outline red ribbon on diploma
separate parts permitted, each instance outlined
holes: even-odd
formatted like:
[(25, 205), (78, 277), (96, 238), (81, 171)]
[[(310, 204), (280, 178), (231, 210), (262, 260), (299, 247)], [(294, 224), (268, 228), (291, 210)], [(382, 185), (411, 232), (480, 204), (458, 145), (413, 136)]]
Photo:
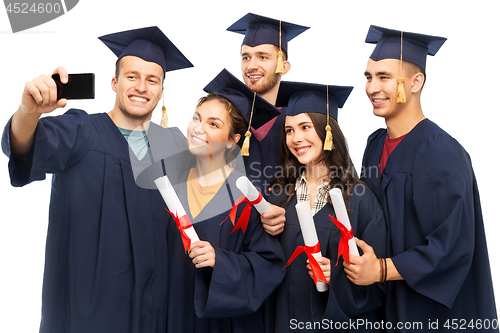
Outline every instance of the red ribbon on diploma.
[(179, 218), (176, 211), (175, 216), (170, 210), (166, 209), (174, 219), (177, 226), (177, 229), (180, 231), (182, 240), (184, 246), (185, 252), (186, 253), (188, 252), (191, 244), (191, 240), (186, 233), (185, 230), (192, 226), (191, 222), (188, 217), (187, 215), (182, 216)]
[(349, 230), (339, 221), (333, 217), (333, 216), (329, 215), (330, 218), (334, 223), (340, 230), (341, 234), (341, 238), (339, 242), (337, 261), (336, 266), (338, 263), (339, 256), (342, 255), (347, 264), (350, 264), (349, 259), (349, 246), (348, 241), (354, 237), (353, 232), (351, 226), (351, 230)]
[(328, 282), (319, 264), (312, 254), (321, 252), (319, 241), (316, 245), (312, 246), (298, 246), (295, 250), (287, 263), (283, 269), (292, 263), (295, 258), (302, 253), (305, 252), (309, 260), (309, 264), (310, 264), (313, 275), (314, 282), (317, 284), (318, 280), (325, 282)]
[[(257, 199), (253, 201), (251, 201), (243, 195), (235, 201), (230, 211), (228, 216), (231, 220), (234, 226), (234, 227), (230, 234), (234, 233), (238, 229), (242, 229), (242, 232), (245, 233), (248, 223), (250, 216), (252, 205), (258, 204), (263, 198), (261, 193), (259, 191), (259, 195)], [(235, 226), (236, 213), (238, 205), (245, 202), (245, 206), (240, 216)]]

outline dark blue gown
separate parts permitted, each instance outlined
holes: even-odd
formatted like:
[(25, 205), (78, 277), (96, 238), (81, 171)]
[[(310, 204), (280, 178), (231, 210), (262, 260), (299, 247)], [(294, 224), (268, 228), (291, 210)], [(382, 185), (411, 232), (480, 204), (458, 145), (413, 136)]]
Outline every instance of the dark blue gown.
[[(390, 232), (390, 254), (397, 269), (405, 281), (389, 281), (386, 307), (387, 321), (394, 323), (399, 322), (422, 322), (425, 330), (430, 322), (439, 320), (439, 330), (448, 331), (445, 323), (452, 324), (452, 320), (469, 324), (472, 319), (491, 322), (497, 319), (484, 227), (476, 181), (469, 156), (459, 143), (427, 118), (420, 122), (401, 142), (390, 155), (383, 173), (379, 173), (379, 162), (387, 131), (380, 129), (369, 137), (363, 161), (363, 176), (367, 184), (377, 196), (384, 210)], [(466, 327), (471, 331), (480, 331)]]
[[(5, 128), (2, 140), (2, 150), (10, 158), (9, 169), (12, 186), (23, 186), (33, 181), (45, 179), (47, 173), (53, 173), (46, 249), (42, 299), (42, 316), (40, 332), (45, 333), (134, 332), (166, 332), (168, 265), (166, 223), (171, 217), (164, 211), (164, 203), (158, 191), (142, 189), (136, 185), (132, 171), (127, 141), (106, 113), (89, 115), (83, 111), (73, 109), (60, 116), (48, 116), (41, 119), (36, 130), (34, 147), (29, 156), (21, 160), (11, 156), (9, 139), (10, 121)], [(185, 149), (185, 139), (179, 130), (162, 130), (152, 124), (150, 131), (157, 132), (174, 147), (179, 141), (179, 149)]]
[[(341, 236), (339, 231), (328, 215), (335, 216), (332, 204), (327, 204), (313, 216), (321, 248), (322, 255), (330, 259), (331, 267), (331, 280), (329, 290), (325, 292), (318, 292), (307, 270), (306, 255), (301, 253), (286, 269), (286, 277), (275, 293), (271, 302), (276, 302), (271, 305), (274, 316), (272, 325), (276, 333), (302, 331), (306, 332), (325, 331), (336, 328), (335, 323), (347, 323), (338, 327), (340, 332), (347, 331), (341, 328), (349, 328), (349, 321), (355, 321), (361, 319), (379, 322), (382, 318), (380, 312), (383, 308), (384, 292), (383, 287), (377, 283), (367, 287), (354, 285), (347, 279), (342, 263), (342, 258), (335, 267), (338, 250), (338, 244)], [(382, 258), (386, 253), (386, 225), (382, 210), (373, 193), (360, 183), (352, 196), (348, 212), (355, 236), (371, 244), (377, 256)], [(304, 246), (304, 242), (295, 207), (297, 201), (295, 195), (286, 206), (286, 222), (284, 230), (279, 237), (287, 261), (298, 245)], [(318, 330), (307, 330), (307, 322), (311, 325), (317, 325)], [(279, 204), (278, 197), (274, 197), (274, 203)]]
[[(258, 212), (253, 207), (248, 226), (244, 234), (240, 229), (230, 234), (234, 227), (228, 218), (221, 226), (221, 223), (227, 216), (234, 201), (240, 197), (241, 193), (235, 186), (236, 179), (241, 175), (238, 171), (233, 171), (214, 197), (193, 220), (189, 210), (186, 184), (177, 185), (178, 195), (200, 239), (211, 243), (215, 250), (216, 260), (214, 268), (195, 268), (191, 258), (185, 253), (179, 232), (173, 222), (168, 225), (170, 278), (169, 282), (170, 292), (168, 316), (168, 332), (188, 333), (223, 332), (264, 332), (264, 315), (261, 306), (283, 279), (285, 261), (278, 240), (265, 232), (262, 226)], [(239, 205), (236, 217), (238, 219), (243, 209), (243, 205)], [(187, 171), (182, 179), (187, 179)]]
[[(272, 180), (281, 174), (280, 169), (281, 140), (282, 128), (286, 115), (286, 107), (282, 107), (280, 110), (281, 114), (276, 117), (272, 126), (264, 137), (259, 141), (253, 133), (250, 143), (250, 156), (244, 158), (246, 174), (252, 182), (261, 192), (266, 198), (268, 194), (268, 189)], [(241, 145), (244, 140), (240, 140), (239, 144)]]

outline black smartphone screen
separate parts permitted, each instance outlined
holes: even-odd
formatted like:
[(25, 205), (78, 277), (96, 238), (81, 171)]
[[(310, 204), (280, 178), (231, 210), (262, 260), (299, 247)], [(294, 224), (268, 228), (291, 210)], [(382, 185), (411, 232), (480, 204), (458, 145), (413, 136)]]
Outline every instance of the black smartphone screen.
[(60, 80), (59, 74), (52, 75), (52, 77), (56, 83), (57, 87), (57, 100), (64, 98), (69, 99), (94, 99), (95, 81), (95, 77), (94, 73), (86, 73), (82, 74), (68, 74), (68, 83), (62, 84)]

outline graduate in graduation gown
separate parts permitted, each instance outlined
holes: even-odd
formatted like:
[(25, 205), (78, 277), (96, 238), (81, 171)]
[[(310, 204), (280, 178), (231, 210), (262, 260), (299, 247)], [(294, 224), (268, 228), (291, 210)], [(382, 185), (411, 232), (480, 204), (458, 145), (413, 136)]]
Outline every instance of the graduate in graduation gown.
[[(335, 266), (341, 235), (339, 230), (328, 216), (336, 216), (328, 192), (330, 188), (337, 187), (342, 189), (354, 235), (358, 237), (374, 243), (375, 253), (384, 256), (386, 247), (386, 227), (383, 212), (373, 193), (358, 180), (348, 152), (345, 140), (337, 123), (337, 107), (342, 107), (352, 88), (320, 85), (301, 83), (283, 82), (278, 97), (278, 102), (288, 104), (284, 128), (285, 135), (282, 140), (282, 146), (285, 151), (284, 169), (292, 171), (272, 185), (273, 203), (285, 205), (286, 219), (284, 230), (279, 237), (286, 259), (291, 257), (297, 246), (303, 246), (304, 242), (295, 206), (299, 202), (306, 201), (312, 205), (314, 220), (323, 258), (319, 260), (329, 284), (329, 290), (324, 292), (317, 291), (304, 255), (298, 256), (286, 269), (286, 277), (275, 294), (273, 332), (349, 330), (351, 321), (362, 319), (378, 323), (382, 318), (380, 311), (383, 307), (384, 291), (382, 285), (372, 285), (367, 287), (355, 285), (348, 280), (341, 264)], [(328, 131), (333, 135), (333, 145), (324, 145)], [(330, 129), (324, 130), (328, 123)]]
[[(282, 76), (286, 74), (291, 68), (288, 58), (288, 42), (308, 29), (308, 27), (266, 17), (251, 13), (247, 13), (226, 30), (244, 35), (240, 52), (241, 56), (241, 68), (245, 84), (259, 95), (273, 105), (275, 104)], [(250, 144), (251, 150), (249, 156), (244, 157), (246, 169), (250, 171), (249, 176), (261, 184), (258, 186), (264, 190), (263, 194), (267, 196), (269, 184), (277, 175), (281, 174), (279, 169), (280, 163), (280, 144), (282, 126), (286, 113), (286, 107), (278, 107), (278, 115), (259, 128), (252, 128)]]
[[(446, 38), (409, 33), (372, 26), (366, 41), (379, 43), (369, 60), (366, 73), (368, 80), (366, 92), (374, 101), (380, 97), (385, 91), (393, 107), (381, 106), (374, 102), (374, 114), (386, 117), (387, 129), (379, 129), (369, 137), (363, 160), (364, 180), (377, 196), (384, 210), (390, 229), (390, 256), (388, 275), (388, 289), (386, 309), (386, 322), (422, 323), (425, 330), (431, 322), (435, 331), (447, 331), (457, 324), (467, 331), (481, 331), (486, 328), (498, 332), (497, 319), (485, 234), (477, 185), (469, 155), (458, 142), (433, 122), (424, 118), (419, 104), (426, 54), (434, 55)], [(404, 86), (406, 92), (405, 101), (396, 103), (396, 78), (400, 75), (417, 89)], [(403, 70), (400, 74), (401, 33), (403, 37)], [(383, 73), (391, 79), (380, 79), (378, 73)], [(413, 331), (407, 327), (403, 331)], [(416, 64), (419, 68), (412, 70)]]
[[(233, 160), (239, 150), (236, 143), (248, 128), (248, 121), (253, 106), (245, 94), (255, 95), (246, 86), (224, 70), (209, 86), (216, 91), (201, 99), (187, 131), (189, 147), (197, 162), (182, 175), (183, 182), (175, 186), (180, 200), (200, 240), (191, 244), (187, 255), (176, 225), (171, 223), (168, 230), (169, 240), (174, 238), (171, 234), (176, 234), (176, 241), (169, 242), (170, 266), (173, 273), (169, 282), (170, 294), (168, 316), (168, 332), (262, 332), (264, 328), (264, 314), (261, 306), (283, 279), (284, 258), (278, 240), (265, 232), (260, 221), (258, 212), (252, 206), (248, 219), (248, 225), (243, 228), (236, 228), (228, 216), (233, 206), (236, 212), (234, 222), (242, 218), (245, 204), (233, 205), (242, 194), (235, 184), (237, 179), (245, 174), (233, 168), (242, 164), (241, 156), (238, 161)], [(243, 110), (244, 118), (238, 110)]]
[[(137, 158), (129, 153), (129, 145), (117, 126), (130, 126), (126, 119), (117, 120), (122, 114), (117, 106), (109, 113), (87, 114), (84, 110), (72, 109), (60, 116), (48, 116), (38, 120), (40, 112), (48, 112), (65, 105), (65, 100), (56, 102), (56, 89), (49, 88), (49, 97), (37, 97), (36, 92), (51, 81), (51, 77), (41, 77), (27, 84), (20, 109), (6, 126), (2, 140), (2, 149), (9, 158), (9, 170), (13, 186), (23, 186), (31, 182), (45, 179), (47, 173), (53, 173), (42, 297), (42, 316), (40, 332), (60, 333), (91, 332), (164, 332), (166, 328), (167, 284), (169, 274), (167, 264), (166, 223), (171, 217), (164, 212), (162, 200), (158, 192), (140, 188), (136, 185), (130, 159)], [(174, 52), (160, 47), (150, 55), (139, 55), (136, 48), (124, 48), (118, 77), (113, 79), (118, 92), (125, 85), (123, 72), (133, 70), (138, 75), (153, 73), (161, 80), (164, 73), (165, 53)], [(26, 110), (36, 110), (33, 142), (27, 146), (27, 151), (19, 152), (17, 126), (29, 127)], [(151, 125), (148, 130), (149, 134), (173, 143), (171, 151), (185, 150), (185, 143), (178, 139), (183, 136), (178, 129), (164, 129)], [(151, 40), (152, 35), (166, 37), (156, 27), (132, 32), (135, 37), (138, 31), (142, 41), (134, 46), (142, 49), (157, 43)], [(157, 101), (152, 99), (150, 108), (141, 109), (145, 121), (150, 117)], [(64, 83), (67, 73), (62, 67), (57, 71)], [(161, 85), (155, 90), (161, 96)], [(183, 62), (182, 67), (188, 67), (191, 63)], [(152, 89), (141, 94), (154, 94)], [(132, 66), (139, 63), (146, 67)]]

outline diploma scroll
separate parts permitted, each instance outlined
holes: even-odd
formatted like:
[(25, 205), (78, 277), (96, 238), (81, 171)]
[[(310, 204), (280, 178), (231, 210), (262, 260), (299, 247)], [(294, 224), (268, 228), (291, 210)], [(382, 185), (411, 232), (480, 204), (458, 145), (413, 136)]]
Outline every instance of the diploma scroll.
[(240, 176), (236, 182), (236, 186), (242, 193), (253, 205), (260, 214), (271, 210), (272, 209), (268, 202), (264, 199), (260, 193), (250, 181), (246, 176)]
[[(341, 190), (338, 188), (334, 188), (329, 191), (333, 206), (337, 219), (344, 227), (349, 233), (352, 233), (352, 228), (345, 204), (342, 194)], [(359, 252), (353, 236), (352, 234), (348, 239), (349, 254), (359, 256)], [(347, 263), (349, 263), (349, 259), (344, 257)], [(341, 243), (338, 247), (340, 248)]]
[(189, 251), (189, 247), (190, 243), (200, 240), (188, 217), (180, 201), (167, 176), (166, 175), (158, 178), (154, 181), (164, 200), (174, 218), (182, 235), (182, 232), (185, 232), (185, 234), (189, 239), (189, 244), (184, 243), (186, 252)]
[[(310, 254), (315, 258), (322, 257), (321, 251), (319, 247), (319, 241), (317, 235), (313, 217), (309, 202), (306, 201), (296, 204), (296, 209), (299, 222), (307, 252), (307, 248), (314, 248), (319, 251)], [(317, 280), (316, 285), (317, 290), (321, 292), (328, 290), (329, 286), (326, 282), (318, 281)], [(309, 261), (312, 268), (312, 264), (310, 259)]]

